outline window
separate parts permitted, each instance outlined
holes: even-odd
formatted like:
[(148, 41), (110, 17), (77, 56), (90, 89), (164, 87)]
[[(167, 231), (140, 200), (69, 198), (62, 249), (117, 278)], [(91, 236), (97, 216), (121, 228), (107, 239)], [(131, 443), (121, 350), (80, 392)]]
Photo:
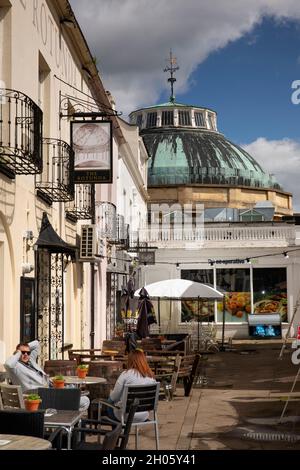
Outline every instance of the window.
[(143, 117), (142, 114), (138, 114), (137, 117), (136, 122), (136, 124), (140, 129), (142, 126)]
[[(181, 322), (185, 322), (198, 321), (200, 316), (200, 321), (208, 322), (209, 321), (214, 321), (214, 301), (202, 301), (198, 302), (198, 300), (182, 300), (181, 305)], [(198, 270), (181, 270), (181, 278), (196, 282), (213, 285), (213, 269), (202, 269)]]
[(174, 125), (174, 116), (173, 111), (163, 111), (162, 114), (162, 126), (173, 125)]
[(194, 114), (195, 120), (195, 125), (199, 127), (205, 127), (205, 123), (203, 113), (199, 112), (195, 112)]
[(179, 125), (184, 126), (189, 126), (191, 125), (190, 112), (188, 111), (182, 111), (180, 110), (178, 114), (179, 114)]
[(147, 128), (152, 127), (156, 127), (157, 119), (157, 112), (151, 112), (147, 114), (147, 124), (146, 126)]
[[(217, 289), (225, 290), (225, 322), (247, 322), (248, 314), (251, 313), (250, 277), (250, 268), (246, 269), (217, 269)], [(222, 323), (223, 315), (223, 301), (217, 303), (217, 321)]]
[(210, 114), (209, 113), (208, 118), (209, 128), (212, 129), (214, 129), (215, 128), (214, 123), (214, 119), (212, 115)]
[(279, 313), (281, 316), (281, 322), (287, 322), (287, 285), (286, 268), (253, 268), (253, 313), (257, 315), (264, 314)]

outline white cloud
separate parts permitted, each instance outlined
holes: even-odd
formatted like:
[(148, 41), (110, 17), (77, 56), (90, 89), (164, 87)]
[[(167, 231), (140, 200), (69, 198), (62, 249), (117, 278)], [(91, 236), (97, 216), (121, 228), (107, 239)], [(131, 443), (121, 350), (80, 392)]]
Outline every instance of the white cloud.
[(300, 143), (291, 139), (275, 140), (268, 140), (263, 137), (261, 137), (247, 145), (241, 145), (245, 150), (258, 161), (264, 170), (269, 173), (274, 174), (277, 180), (284, 190), (293, 194), (293, 206), (295, 212), (300, 212), (300, 187), (299, 183), (300, 165)]
[(231, 41), (235, 41), (251, 30), (265, 15), (272, 15), (279, 21), (289, 18), (300, 19), (299, 0), (144, 0), (71, 0), (71, 4), (91, 48), (93, 54), (97, 57), (100, 71), (105, 87), (110, 90), (117, 102), (117, 108), (127, 112), (147, 104), (152, 104), (166, 87), (166, 78), (162, 71), (171, 46), (178, 59), (180, 69), (177, 76), (176, 92), (181, 92), (189, 88), (191, 72), (212, 52), (224, 47)]

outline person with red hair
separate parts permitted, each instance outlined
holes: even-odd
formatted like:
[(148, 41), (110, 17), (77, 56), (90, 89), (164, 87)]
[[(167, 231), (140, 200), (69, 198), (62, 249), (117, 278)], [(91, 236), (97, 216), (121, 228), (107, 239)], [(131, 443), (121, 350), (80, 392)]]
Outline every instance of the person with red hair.
[[(109, 403), (119, 406), (122, 401), (123, 392), (126, 385), (148, 385), (156, 382), (153, 371), (150, 368), (143, 350), (138, 348), (128, 354), (128, 359), (127, 370), (121, 373), (108, 399)], [(146, 410), (146, 412), (136, 412), (134, 418), (134, 422), (143, 422), (148, 418), (149, 414)], [(108, 413), (111, 418), (119, 420), (121, 419), (121, 414), (116, 410), (109, 409)]]

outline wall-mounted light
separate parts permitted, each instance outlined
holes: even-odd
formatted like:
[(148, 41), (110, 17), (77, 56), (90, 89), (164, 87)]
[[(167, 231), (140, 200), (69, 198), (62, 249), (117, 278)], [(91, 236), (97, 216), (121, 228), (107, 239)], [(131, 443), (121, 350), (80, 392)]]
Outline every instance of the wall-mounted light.
[(250, 258), (246, 258), (246, 262), (249, 264), (251, 264), (251, 259)]
[(60, 20), (60, 24), (64, 24), (63, 25), (68, 27), (71, 28), (76, 28), (76, 24), (75, 24), (74, 20), (73, 20), (69, 18), (61, 18)]
[(285, 258), (289, 258), (288, 252), (283, 252), (283, 254)]

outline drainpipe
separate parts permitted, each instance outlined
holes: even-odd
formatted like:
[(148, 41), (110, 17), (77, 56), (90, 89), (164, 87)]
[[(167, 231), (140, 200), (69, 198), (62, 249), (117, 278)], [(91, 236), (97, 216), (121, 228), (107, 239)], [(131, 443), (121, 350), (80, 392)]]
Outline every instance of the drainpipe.
[[(94, 350), (95, 328), (95, 278), (94, 280), (95, 273), (94, 262), (90, 262), (91, 280), (91, 296), (90, 303), (91, 307), (90, 316), (90, 348)], [(92, 212), (91, 223), (95, 225), (95, 186), (93, 183), (91, 186), (91, 202)]]

